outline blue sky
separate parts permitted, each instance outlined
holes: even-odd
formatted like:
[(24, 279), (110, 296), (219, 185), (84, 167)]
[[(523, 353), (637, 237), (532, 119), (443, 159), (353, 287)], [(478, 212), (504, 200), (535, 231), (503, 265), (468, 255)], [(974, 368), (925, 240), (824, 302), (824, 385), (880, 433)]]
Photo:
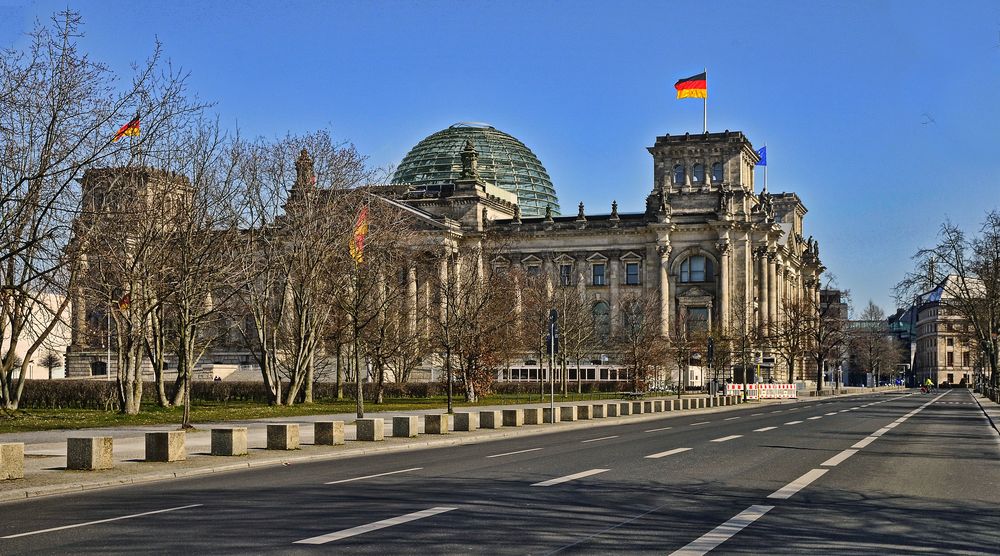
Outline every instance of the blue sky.
[(798, 192), (808, 209), (806, 234), (818, 238), (824, 262), (851, 293), (859, 311), (870, 297), (892, 313), (891, 287), (910, 266), (910, 257), (919, 246), (930, 244), (945, 217), (974, 230), (985, 211), (997, 207), (1000, 178), (1000, 3), (892, 1), (529, 2), (198, 2), (176, 1), (27, 2), (0, 0), (0, 45), (17, 44), (34, 21), (68, 5), (86, 18), (84, 48), (119, 71), (148, 55), (157, 37), (174, 63), (190, 70), (192, 87), (204, 99), (214, 101), (223, 122), (245, 134), (275, 136), (329, 126), (338, 137), (352, 142), (379, 167), (397, 163), (410, 147), (429, 134), (458, 121), (485, 121), (521, 139), (539, 156), (554, 181), (565, 213), (582, 200), (591, 212), (608, 211), (613, 199), (626, 211), (640, 211), (652, 182), (652, 165), (646, 149), (658, 135), (701, 131), (701, 102), (674, 99), (673, 81), (709, 68), (709, 130), (743, 130), (756, 145), (768, 144), (770, 190)]

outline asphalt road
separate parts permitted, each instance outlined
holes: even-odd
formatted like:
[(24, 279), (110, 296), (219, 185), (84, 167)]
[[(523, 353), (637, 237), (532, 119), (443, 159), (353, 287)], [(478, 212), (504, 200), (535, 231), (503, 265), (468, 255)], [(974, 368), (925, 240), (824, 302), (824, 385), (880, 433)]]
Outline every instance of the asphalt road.
[(11, 503), (0, 505), (0, 554), (251, 553), (488, 554), (627, 553), (866, 554), (1000, 554), (1000, 440), (968, 392), (956, 391), (926, 395), (908, 393), (863, 396), (776, 406), (753, 406), (709, 415), (670, 415), (654, 421), (591, 428), (478, 444), (272, 468)]

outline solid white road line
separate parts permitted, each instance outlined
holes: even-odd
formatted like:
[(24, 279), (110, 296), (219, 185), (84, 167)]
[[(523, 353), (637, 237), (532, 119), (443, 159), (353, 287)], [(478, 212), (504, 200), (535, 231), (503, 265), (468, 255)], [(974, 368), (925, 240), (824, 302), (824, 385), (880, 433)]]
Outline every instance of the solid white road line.
[(494, 458), (531, 452), (536, 451), (544, 449), (540, 447), (539, 448), (535, 448), (516, 451), (497, 454), (486, 456), (486, 458)]
[(786, 422), (785, 425), (793, 425), (802, 423), (804, 421), (799, 420), (795, 420), (795, 421)]
[(581, 443), (587, 443), (594, 442), (611, 439), (617, 438), (620, 436), (616, 435), (612, 435), (614, 436), (609, 436), (597, 438), (581, 441)]
[(808, 420), (817, 420), (822, 418), (824, 416), (812, 416), (814, 417), (809, 417)]
[(856, 410), (861, 408), (860, 406), (856, 406), (849, 409), (853, 410)]
[(657, 432), (671, 429), (673, 427), (660, 427), (662, 428), (657, 428), (644, 431), (644, 432), (648, 433), (653, 432)]
[(845, 449), (838, 454), (832, 457), (820, 465), (824, 466), (835, 466), (841, 463), (859, 451), (856, 449)]
[(645, 456), (646, 459), (657, 459), (668, 456), (680, 453), (691, 450), (691, 448), (678, 448)]
[(368, 524), (331, 533), (297, 541), (293, 544), (305, 544), (318, 545), (394, 526), (429, 517), (457, 509), (456, 507), (434, 507), (429, 509), (375, 522)]
[(765, 505), (753, 505), (721, 525), (678, 550), (673, 552), (671, 556), (701, 556), (711, 551), (770, 511), (775, 506)]
[(764, 432), (778, 428), (774, 426), (768, 426), (770, 427), (765, 427), (757, 429), (756, 429), (752, 432)]
[(731, 435), (723, 437), (722, 437), (710, 440), (710, 442), (724, 442), (738, 438), (742, 437), (744, 435)]
[(837, 414), (837, 412), (828, 412), (830, 413), (826, 413), (825, 416), (832, 416)]
[(534, 487), (547, 487), (595, 475), (609, 471), (609, 469), (602, 469), (598, 468), (569, 475), (544, 481), (530, 485)]
[(710, 423), (710, 421), (706, 421), (704, 422), (692, 423), (691, 426), (695, 426), (699, 425), (708, 424)]
[(829, 471), (828, 469), (817, 469), (811, 470), (768, 496), (771, 499), (787, 499)]
[(22, 533), (4, 536), (0, 538), (5, 539), (10, 539), (57, 531), (76, 528), (134, 518), (186, 509), (202, 506), (204, 504), (193, 504), (189, 505), (140, 513), (117, 517), (75, 524)]
[(416, 468), (412, 468), (383, 473), (364, 476), (328, 482), (324, 484), (328, 485), (337, 484), (378, 477), (414, 471), (422, 469), (420, 466)]
[(891, 429), (886, 427), (884, 427), (871, 434), (870, 436), (876, 437), (880, 437)]
[(874, 436), (869, 436), (851, 446), (851, 448), (861, 449), (867, 446), (878, 439)]

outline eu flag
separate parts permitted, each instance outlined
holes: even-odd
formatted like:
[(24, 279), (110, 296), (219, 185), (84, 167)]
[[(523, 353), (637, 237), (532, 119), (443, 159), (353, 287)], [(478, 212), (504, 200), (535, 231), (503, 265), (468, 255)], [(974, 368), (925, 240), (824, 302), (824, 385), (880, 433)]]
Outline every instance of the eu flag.
[(755, 165), (760, 166), (767, 166), (767, 162), (766, 145), (757, 151), (757, 153), (759, 155), (760, 161)]

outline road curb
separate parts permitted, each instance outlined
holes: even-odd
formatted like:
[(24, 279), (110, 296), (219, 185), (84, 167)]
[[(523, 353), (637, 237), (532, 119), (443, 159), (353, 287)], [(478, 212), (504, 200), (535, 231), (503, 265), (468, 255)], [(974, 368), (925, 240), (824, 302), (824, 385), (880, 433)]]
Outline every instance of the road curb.
[(992, 428), (1000, 435), (1000, 430), (990, 414), (980, 401), (979, 396), (973, 393), (973, 398)]

